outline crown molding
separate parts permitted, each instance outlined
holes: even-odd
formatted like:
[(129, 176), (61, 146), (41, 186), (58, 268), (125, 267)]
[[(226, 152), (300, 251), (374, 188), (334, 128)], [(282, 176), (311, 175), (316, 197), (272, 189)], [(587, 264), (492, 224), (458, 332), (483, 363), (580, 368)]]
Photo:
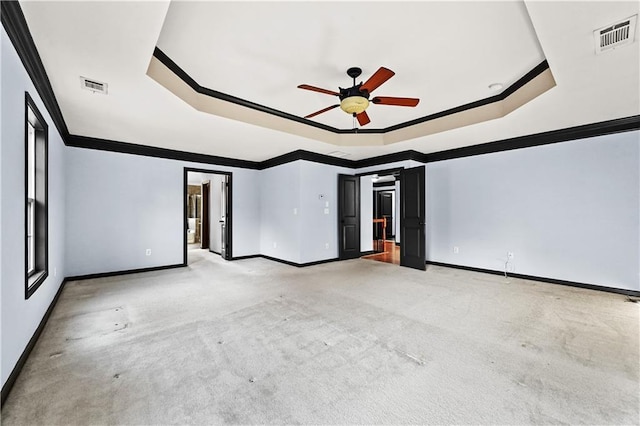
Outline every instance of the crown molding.
[(167, 159), (240, 168), (259, 170), (261, 163), (245, 160), (174, 150), (149, 146), (83, 136), (73, 135), (68, 135), (66, 142), (67, 146), (128, 154)]
[(262, 170), (300, 160), (357, 170), (364, 168), (411, 160), (422, 163), (427, 163), (526, 148), (630, 131), (640, 130), (640, 115), (628, 117), (512, 138), (487, 143), (426, 154), (414, 150), (410, 150), (357, 160), (344, 159), (303, 150), (297, 150), (259, 162), (187, 152), (110, 140), (74, 135), (69, 135), (66, 142), (68, 146), (175, 160), (258, 170)]
[(336, 166), (348, 168), (353, 168), (356, 161), (312, 152), (303, 150), (296, 150), (261, 162), (259, 168), (261, 170), (295, 161), (301, 160)]
[(640, 130), (640, 114), (628, 117), (621, 118), (556, 130), (501, 140), (482, 144), (459, 148), (427, 154), (423, 154), (422, 162), (427, 163), (452, 159), (532, 147), (563, 142), (636, 130)]

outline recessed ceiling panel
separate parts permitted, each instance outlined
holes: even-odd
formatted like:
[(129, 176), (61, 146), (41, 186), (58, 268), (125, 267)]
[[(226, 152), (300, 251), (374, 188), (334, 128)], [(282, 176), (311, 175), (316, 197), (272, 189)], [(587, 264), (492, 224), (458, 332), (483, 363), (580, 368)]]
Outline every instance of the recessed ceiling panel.
[[(334, 96), (297, 89), (298, 84), (308, 84), (334, 91), (351, 86), (352, 81), (345, 71), (351, 67), (360, 67), (363, 71), (357, 82), (364, 81), (383, 65), (397, 74), (372, 93), (377, 96), (417, 97), (421, 100), (416, 108), (371, 104), (367, 111), (371, 121), (365, 128), (385, 128), (496, 95), (488, 86), (499, 82), (506, 88), (545, 60), (523, 2), (179, 2), (172, 2), (167, 13), (157, 46), (201, 86), (301, 117), (337, 103), (338, 99)], [(339, 129), (354, 128), (353, 118), (337, 108), (312, 118), (313, 120)]]

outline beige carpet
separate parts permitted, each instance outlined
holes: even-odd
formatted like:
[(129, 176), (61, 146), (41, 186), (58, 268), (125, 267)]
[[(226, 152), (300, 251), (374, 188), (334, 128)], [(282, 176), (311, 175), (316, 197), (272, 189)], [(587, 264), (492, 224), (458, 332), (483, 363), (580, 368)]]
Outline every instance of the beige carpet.
[(544, 423), (639, 424), (639, 304), (628, 302), (624, 296), (436, 267), (423, 272), (367, 260), (337, 262), (300, 269), (262, 259), (227, 262), (208, 252), (193, 250), (188, 268), (68, 283), (47, 326), (2, 410), (2, 424), (247, 424), (282, 423), (345, 424), (399, 423), (442, 424), (537, 424)]

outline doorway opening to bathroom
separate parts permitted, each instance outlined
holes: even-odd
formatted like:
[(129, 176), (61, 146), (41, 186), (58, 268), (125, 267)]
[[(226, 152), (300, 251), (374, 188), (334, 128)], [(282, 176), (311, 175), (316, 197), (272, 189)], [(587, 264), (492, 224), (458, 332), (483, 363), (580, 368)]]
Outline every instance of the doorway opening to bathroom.
[(184, 205), (183, 236), (184, 253), (183, 264), (188, 265), (191, 258), (195, 258), (205, 250), (218, 255), (227, 260), (232, 259), (232, 173), (213, 170), (190, 168), (184, 168), (184, 194), (183, 201)]

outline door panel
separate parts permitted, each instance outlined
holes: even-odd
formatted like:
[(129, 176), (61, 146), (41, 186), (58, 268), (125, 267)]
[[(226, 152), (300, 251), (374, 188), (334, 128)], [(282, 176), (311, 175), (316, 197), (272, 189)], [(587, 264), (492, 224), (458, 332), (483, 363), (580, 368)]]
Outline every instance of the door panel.
[(400, 177), (401, 182), (400, 213), (401, 253), (401, 257), (400, 261), (401, 265), (423, 270), (426, 270), (425, 223), (425, 170), (424, 166), (402, 170)]
[(344, 188), (343, 197), (343, 212), (344, 216), (348, 217), (352, 217), (356, 215), (358, 206), (356, 200), (356, 196), (360, 193), (356, 190), (357, 182), (348, 178), (343, 181)]
[(338, 209), (339, 231), (339, 259), (348, 259), (360, 257), (360, 192), (359, 177), (347, 175), (338, 175)]
[(415, 257), (420, 257), (420, 244), (419, 244), (421, 236), (419, 230), (414, 229), (410, 229), (405, 231), (406, 247), (407, 245), (406, 252), (406, 256)]
[(357, 231), (356, 226), (350, 225), (345, 225), (343, 229), (344, 229), (343, 242), (343, 246), (344, 250), (351, 252), (359, 249), (356, 244), (354, 244), (357, 238)]

